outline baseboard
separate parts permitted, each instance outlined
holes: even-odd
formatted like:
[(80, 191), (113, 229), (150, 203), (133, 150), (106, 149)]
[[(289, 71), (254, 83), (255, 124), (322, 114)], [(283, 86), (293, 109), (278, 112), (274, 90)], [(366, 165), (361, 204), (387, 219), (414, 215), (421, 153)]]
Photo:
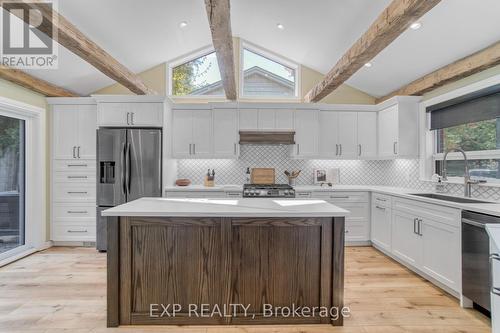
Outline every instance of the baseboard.
[(53, 242), (51, 241), (47, 241), (43, 243), (36, 249), (38, 251), (42, 251), (52, 247), (53, 246), (54, 246)]
[(372, 244), (373, 247), (387, 256), (393, 260), (404, 266), (413, 272), (419, 275), (430, 282), (455, 298), (460, 299), (462, 294), (458, 292), (445, 285), (444, 284), (418, 269), (404, 262), (390, 253), (374, 244)]
[(53, 246), (60, 247), (94, 247), (96, 246), (95, 242), (79, 241), (53, 241)]
[(350, 247), (363, 247), (372, 246), (372, 242), (370, 241), (345, 241), (345, 246)]

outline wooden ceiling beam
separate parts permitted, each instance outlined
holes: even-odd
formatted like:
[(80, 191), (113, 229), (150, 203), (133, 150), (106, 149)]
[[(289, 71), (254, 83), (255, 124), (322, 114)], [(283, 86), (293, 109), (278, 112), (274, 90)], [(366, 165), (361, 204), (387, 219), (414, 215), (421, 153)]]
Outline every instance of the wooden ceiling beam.
[(404, 32), (413, 23), (439, 3), (442, 0), (393, 0), (389, 6), (383, 11), (364, 34), (359, 38), (320, 82), (308, 92), (304, 98), (305, 102), (318, 102), (336, 89), (347, 80), (363, 66), (372, 59)]
[(228, 100), (236, 100), (237, 96), (235, 74), (234, 54), (231, 28), (230, 11), (230, 0), (205, 0), (206, 7), (213, 43), (215, 49), (223, 86)]
[(395, 96), (403, 96), (407, 95), (418, 96), (433, 90), (447, 84), (461, 79), (500, 64), (500, 41), (488, 47), (473, 54), (456, 61), (437, 70), (426, 75), (391, 93), (381, 98), (377, 99), (377, 103), (381, 102)]
[[(61, 15), (55, 11), (46, 10), (48, 7), (38, 6), (36, 2), (41, 2), (38, 0), (9, 0), (8, 2), (17, 2), (22, 5), (27, 9), (34, 9), (38, 11), (30, 11), (32, 20), (35, 15), (42, 15), (45, 20), (46, 24), (40, 25), (37, 29), (52, 38), (52, 25), (57, 31), (57, 42), (64, 47), (86, 61), (104, 74), (127, 88), (134, 93), (139, 95), (152, 94), (157, 94), (154, 90), (149, 89), (138, 75), (135, 74), (114, 58), (98, 45), (86, 36), (75, 26)], [(26, 22), (29, 18), (23, 15), (22, 19)], [(5, 1), (0, 0), (0, 6)]]
[(68, 90), (59, 87), (48, 82), (34, 77), (20, 70), (11, 68), (1, 65), (0, 66), (0, 78), (9, 81), (26, 88), (39, 93), (45, 96), (50, 97), (78, 97), (79, 95)]

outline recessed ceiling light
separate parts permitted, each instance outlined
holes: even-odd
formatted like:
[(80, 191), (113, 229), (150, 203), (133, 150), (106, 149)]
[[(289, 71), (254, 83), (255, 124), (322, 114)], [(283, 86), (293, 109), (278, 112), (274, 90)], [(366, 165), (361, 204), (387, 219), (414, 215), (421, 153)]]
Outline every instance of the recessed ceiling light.
[(183, 21), (179, 23), (179, 27), (182, 28), (184, 28), (189, 24), (185, 21)]
[(415, 22), (411, 24), (410, 27), (413, 30), (417, 30), (421, 28), (422, 26), (423, 25), (419, 22)]
[(284, 25), (280, 23), (278, 23), (277, 26), (278, 29), (283, 30), (284, 30)]
[(365, 63), (364, 66), (370, 68), (368, 67), (372, 67), (372, 63), (368, 62), (369, 63)]

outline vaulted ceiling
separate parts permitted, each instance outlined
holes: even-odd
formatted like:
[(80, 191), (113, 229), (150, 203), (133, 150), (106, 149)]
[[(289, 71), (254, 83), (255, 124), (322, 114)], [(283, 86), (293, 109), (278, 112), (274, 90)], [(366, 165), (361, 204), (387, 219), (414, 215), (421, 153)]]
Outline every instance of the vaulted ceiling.
[[(64, 0), (59, 2), (59, 12), (75, 25), (84, 33), (132, 71), (139, 72), (212, 43), (204, 0)], [(296, 0), (231, 0), (232, 29), (233, 34), (323, 73), (327, 72), (368, 27), (391, 0), (316, 0), (312, 1)], [(448, 0), (440, 3), (420, 20), (422, 27), (418, 30), (408, 30), (372, 60), (371, 68), (362, 68), (347, 83), (374, 96), (382, 96), (436, 69), (481, 49), (500, 39), (500, 0)], [(30, 74), (84, 95), (91, 93), (114, 82), (84, 61), (65, 49), (59, 48), (59, 70), (30, 70)], [(189, 24), (182, 29), (178, 25), (184, 20)], [(284, 26), (283, 30), (277, 28), (278, 22)]]

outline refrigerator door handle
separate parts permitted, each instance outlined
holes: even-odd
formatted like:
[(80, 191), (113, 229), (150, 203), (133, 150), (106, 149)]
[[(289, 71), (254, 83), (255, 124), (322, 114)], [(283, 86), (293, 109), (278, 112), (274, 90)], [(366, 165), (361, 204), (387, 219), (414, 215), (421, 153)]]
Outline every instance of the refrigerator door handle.
[(127, 143), (126, 156), (126, 182), (127, 196), (131, 195), (130, 194), (131, 184), (131, 161), (130, 150), (131, 146), (130, 142)]
[(126, 156), (126, 144), (125, 141), (122, 145), (121, 164), (121, 170), (120, 174), (121, 184), (122, 193), (125, 194), (126, 194), (126, 178), (125, 180), (126, 168), (125, 162)]

